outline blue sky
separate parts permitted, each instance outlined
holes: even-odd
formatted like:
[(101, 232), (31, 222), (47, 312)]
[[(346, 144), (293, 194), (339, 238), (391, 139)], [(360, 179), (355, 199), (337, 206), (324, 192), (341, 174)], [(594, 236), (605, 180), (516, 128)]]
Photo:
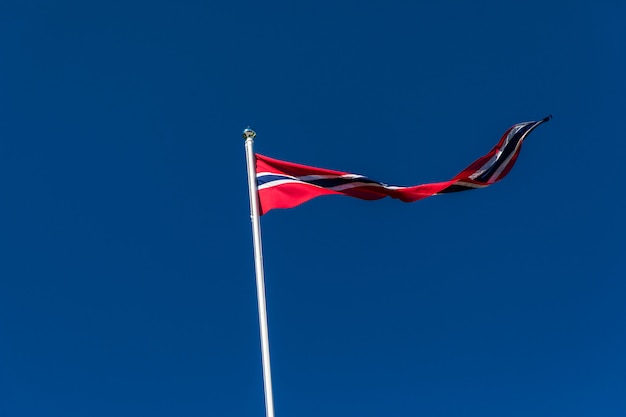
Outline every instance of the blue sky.
[(263, 416), (264, 410), (251, 236), (242, 130), (249, 125), (257, 131), (256, 151), (276, 158), (364, 174), (388, 183), (407, 185), (448, 179), (491, 148), (510, 125), (554, 114), (554, 119), (536, 129), (526, 141), (516, 167), (505, 180), (488, 189), (436, 197), (408, 205), (391, 200), (368, 202), (342, 197), (322, 197), (291, 210), (273, 210), (262, 221), (276, 416), (623, 416), (626, 409), (625, 205), (620, 170), (626, 149), (621, 126), (626, 105), (625, 4), (611, 1), (497, 2), (319, 1), (315, 2), (105, 1), (59, 1), (1, 2), (0, 7), (0, 416)]

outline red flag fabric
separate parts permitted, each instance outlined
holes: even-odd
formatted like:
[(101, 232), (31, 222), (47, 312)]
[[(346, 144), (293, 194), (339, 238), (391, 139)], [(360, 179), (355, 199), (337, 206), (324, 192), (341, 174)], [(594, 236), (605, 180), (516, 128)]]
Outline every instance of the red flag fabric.
[(447, 181), (410, 186), (393, 186), (370, 179), (362, 175), (308, 166), (279, 160), (256, 154), (256, 164), (258, 192), (261, 215), (275, 208), (292, 208), (318, 196), (335, 194), (344, 195), (366, 200), (377, 200), (388, 196), (406, 202), (411, 202), (435, 195), (486, 187), (504, 178), (512, 168), (520, 152), (523, 141), (532, 130), (541, 124), (550, 120), (551, 115), (542, 120), (520, 123), (513, 126), (506, 131), (496, 146), (485, 155), (472, 163), (453, 178)]

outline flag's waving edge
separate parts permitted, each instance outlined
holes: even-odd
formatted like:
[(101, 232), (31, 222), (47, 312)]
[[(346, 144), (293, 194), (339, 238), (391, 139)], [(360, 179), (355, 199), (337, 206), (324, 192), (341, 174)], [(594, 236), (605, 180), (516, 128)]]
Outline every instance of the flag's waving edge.
[(541, 124), (550, 120), (551, 115), (542, 120), (520, 123), (509, 128), (491, 151), (471, 164), (452, 179), (448, 181), (411, 186), (392, 186), (373, 180), (361, 175), (291, 163), (256, 154), (256, 163), (258, 194), (262, 215), (275, 208), (292, 208), (318, 196), (333, 194), (345, 195), (366, 200), (376, 200), (387, 196), (407, 202), (411, 202), (435, 195), (486, 187), (504, 178), (512, 168), (520, 152), (523, 141), (532, 130)]

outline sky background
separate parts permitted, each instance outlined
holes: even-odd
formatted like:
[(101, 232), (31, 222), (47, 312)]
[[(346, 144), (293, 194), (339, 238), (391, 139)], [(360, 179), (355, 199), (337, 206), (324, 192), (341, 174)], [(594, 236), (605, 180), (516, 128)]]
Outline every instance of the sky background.
[(318, 198), (295, 209), (270, 211), (262, 223), (276, 416), (603, 416), (626, 415), (626, 230), (622, 167), (626, 146), (622, 126), (626, 104), (626, 3), (618, 1), (435, 2), (431, 1), (56, 1), (0, 1), (0, 415), (9, 417), (264, 416), (264, 404), (243, 131), (248, 124), (257, 131), (256, 151), (275, 158), (362, 174), (391, 184), (408, 185), (448, 179), (491, 148), (511, 124), (555, 115), (529, 135), (515, 168), (505, 180), (487, 189), (436, 197), (410, 204), (388, 199), (371, 202), (336, 196)]

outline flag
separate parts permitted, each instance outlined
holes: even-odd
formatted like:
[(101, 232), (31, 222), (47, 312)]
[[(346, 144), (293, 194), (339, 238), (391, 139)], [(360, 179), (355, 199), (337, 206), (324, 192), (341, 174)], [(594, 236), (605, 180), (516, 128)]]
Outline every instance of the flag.
[(279, 160), (256, 154), (256, 173), (260, 211), (262, 215), (275, 208), (292, 208), (318, 196), (327, 195), (345, 195), (366, 200), (377, 200), (388, 196), (406, 202), (411, 202), (435, 195), (450, 193), (486, 187), (504, 178), (512, 168), (520, 152), (523, 141), (532, 130), (541, 124), (550, 120), (551, 115), (542, 120), (520, 123), (509, 128), (491, 151), (471, 164), (452, 179), (447, 181), (410, 186), (398, 186), (390, 185), (370, 179), (362, 175), (308, 166)]

